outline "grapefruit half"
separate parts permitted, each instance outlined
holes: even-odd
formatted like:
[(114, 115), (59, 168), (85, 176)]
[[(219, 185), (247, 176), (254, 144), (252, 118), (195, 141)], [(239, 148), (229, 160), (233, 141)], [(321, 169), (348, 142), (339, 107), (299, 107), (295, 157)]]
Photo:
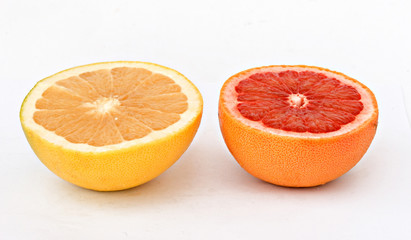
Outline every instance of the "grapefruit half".
[(375, 96), (367, 87), (356, 80), (341, 73), (318, 67), (298, 65), (294, 66), (282, 65), (254, 68), (241, 72), (229, 78), (224, 84), (221, 90), (219, 102), (219, 118), (221, 131), (227, 146), (234, 157), (245, 170), (254, 176), (263, 180), (277, 185), (293, 187), (310, 187), (324, 184), (339, 177), (354, 167), (363, 156), (369, 147), (375, 135), (378, 121), (378, 106)]
[(177, 71), (156, 64), (141, 62), (107, 62), (81, 66), (63, 71), (42, 80), (29, 92), (22, 105), (20, 115), (22, 127), (30, 145), (40, 160), (55, 174), (72, 183), (85, 188), (102, 191), (110, 191), (126, 189), (142, 184), (158, 176), (173, 164), (187, 149), (196, 133), (200, 123), (203, 104), (200, 92), (189, 80)]

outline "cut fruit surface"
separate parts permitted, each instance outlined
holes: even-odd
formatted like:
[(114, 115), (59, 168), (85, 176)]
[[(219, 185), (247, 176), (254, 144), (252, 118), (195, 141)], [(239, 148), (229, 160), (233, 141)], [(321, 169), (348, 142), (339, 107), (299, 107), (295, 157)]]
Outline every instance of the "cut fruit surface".
[(367, 87), (355, 80), (343, 74), (318, 67), (300, 66), (270, 66), (250, 69), (237, 74), (228, 79), (221, 90), (219, 108), (220, 125), (226, 144), (236, 159), (248, 172), (266, 181), (280, 185), (289, 186), (312, 186), (319, 185), (337, 178), (350, 169), (359, 161), (368, 148), (374, 136), (378, 118), (378, 108), (374, 95)]
[[(202, 112), (202, 98), (196, 87), (181, 74), (171, 69), (151, 63), (135, 62), (110, 62), (81, 66), (58, 73), (39, 82), (28, 95), (22, 105), (21, 114), (22, 126), (31, 145), (38, 156), (53, 172), (67, 180), (83, 187), (101, 190), (117, 190), (131, 187), (151, 179), (163, 171), (178, 159), (190, 143), (198, 127)], [(53, 156), (50, 160), (49, 151), (75, 153), (78, 159)], [(122, 173), (117, 171), (129, 172), (130, 176), (120, 177)], [(139, 169), (133, 175), (132, 170), (138, 165)], [(78, 162), (79, 158), (84, 162), (85, 166)], [(94, 160), (90, 161), (90, 154)], [(79, 170), (88, 172), (75, 172)], [(105, 163), (107, 169), (103, 169)], [(164, 149), (172, 147), (175, 149)]]
[(144, 137), (153, 131), (164, 129), (180, 120), (180, 115), (188, 109), (187, 96), (181, 92), (181, 87), (170, 78), (162, 74), (152, 72), (143, 68), (129, 67), (118, 67), (110, 69), (104, 69), (87, 72), (57, 81), (43, 92), (42, 96), (36, 102), (37, 110), (34, 114), (33, 119), (38, 124), (73, 143), (83, 143), (93, 146), (105, 146)]
[(255, 121), (261, 121), (265, 126), (288, 131), (319, 133), (330, 132), (338, 130), (344, 125), (354, 121), (355, 117), (362, 111), (363, 105), (360, 100), (361, 96), (355, 88), (349, 85), (343, 83), (333, 77), (328, 77), (324, 74), (306, 70), (304, 71), (287, 70), (276, 73), (274, 72), (264, 72), (254, 74), (240, 81), (236, 87), (238, 105), (237, 106), (239, 112), (246, 118)]

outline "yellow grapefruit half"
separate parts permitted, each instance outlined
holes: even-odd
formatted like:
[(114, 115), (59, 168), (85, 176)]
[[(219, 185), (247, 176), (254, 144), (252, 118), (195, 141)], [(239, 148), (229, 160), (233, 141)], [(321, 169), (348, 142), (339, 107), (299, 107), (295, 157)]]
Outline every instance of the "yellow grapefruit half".
[(23, 130), (32, 148), (40, 160), (55, 174), (72, 183), (85, 188), (101, 191), (110, 191), (126, 189), (142, 184), (158, 176), (178, 160), (192, 142), (200, 123), (203, 104), (200, 92), (189, 80), (177, 71), (156, 64), (141, 62), (122, 61), (91, 64), (68, 69), (39, 81), (26, 97), (21, 108), (20, 117)]

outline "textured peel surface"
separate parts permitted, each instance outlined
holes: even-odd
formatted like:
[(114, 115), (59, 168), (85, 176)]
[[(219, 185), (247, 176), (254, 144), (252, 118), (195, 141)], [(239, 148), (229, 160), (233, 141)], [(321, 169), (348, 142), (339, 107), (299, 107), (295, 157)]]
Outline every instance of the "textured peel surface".
[(371, 90), (358, 81), (341, 73), (318, 67), (299, 65), (277, 65), (249, 69), (236, 74), (229, 78), (224, 84), (221, 90), (219, 105), (219, 118), (221, 131), (228, 148), (239, 164), (250, 174), (265, 181), (282, 186), (295, 187), (309, 187), (324, 184), (337, 178), (347, 172), (358, 163), (369, 147), (375, 135), (378, 123), (378, 107), (376, 99)]

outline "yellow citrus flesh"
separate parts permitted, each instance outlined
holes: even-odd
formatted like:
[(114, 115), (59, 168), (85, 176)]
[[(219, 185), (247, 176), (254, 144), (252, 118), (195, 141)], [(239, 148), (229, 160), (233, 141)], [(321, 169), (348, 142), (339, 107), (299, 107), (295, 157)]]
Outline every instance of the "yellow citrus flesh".
[(139, 62), (111, 62), (81, 66), (58, 73), (39, 82), (27, 96), (22, 105), (21, 114), (22, 127), (32, 148), (42, 162), (57, 175), (68, 181), (85, 188), (103, 191), (119, 190), (133, 187), (149, 181), (159, 175), (174, 163), (184, 152), (190, 144), (199, 126), (202, 112), (202, 99), (198, 90), (191, 82), (178, 72), (155, 64)]

